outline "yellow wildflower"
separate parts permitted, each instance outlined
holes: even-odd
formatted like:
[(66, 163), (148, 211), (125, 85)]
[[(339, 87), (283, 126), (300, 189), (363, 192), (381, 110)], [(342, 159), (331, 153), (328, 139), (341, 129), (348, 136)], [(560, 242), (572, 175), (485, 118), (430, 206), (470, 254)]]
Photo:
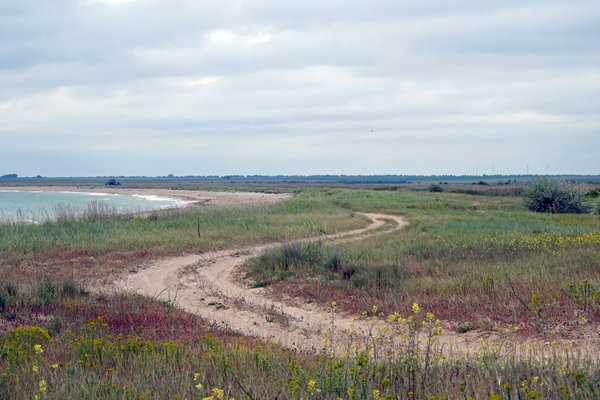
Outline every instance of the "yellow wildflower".
[(203, 387), (204, 386), (200, 383), (199, 383), (194, 386), (197, 390), (201, 390)]
[(322, 391), (319, 389), (317, 384), (316, 381), (312, 380), (309, 380), (307, 384), (308, 388), (311, 393), (318, 393)]
[(36, 373), (40, 370), (39, 369), (37, 365), (33, 365), (32, 367), (32, 371)]
[(337, 303), (335, 300), (333, 302), (332, 300), (330, 304), (331, 308), (333, 308), (337, 307)]
[(36, 344), (35, 346), (34, 344), (34, 352), (37, 354), (43, 353), (44, 350), (43, 349), (41, 345), (40, 344)]
[(51, 367), (52, 369), (56, 369), (59, 368), (59, 364), (52, 364)]
[(216, 387), (212, 389), (212, 392), (216, 399), (223, 399), (224, 397), (224, 390)]
[(43, 379), (39, 381), (39, 390), (41, 393), (45, 393), (47, 390), (47, 384), (45, 380)]
[(417, 303), (413, 303), (412, 305), (412, 309), (413, 313), (418, 314), (420, 311), (420, 307)]

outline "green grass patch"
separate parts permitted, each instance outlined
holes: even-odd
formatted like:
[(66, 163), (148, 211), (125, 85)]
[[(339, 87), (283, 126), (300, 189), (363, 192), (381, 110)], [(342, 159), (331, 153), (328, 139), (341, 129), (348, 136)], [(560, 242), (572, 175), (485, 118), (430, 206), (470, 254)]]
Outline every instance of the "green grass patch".
[[(557, 326), (579, 326), (582, 313), (587, 321), (600, 322), (600, 294), (585, 308), (570, 296), (567, 289), (573, 283), (589, 282), (596, 288), (600, 287), (600, 217), (593, 215), (557, 214), (541, 214), (527, 211), (521, 198), (513, 197), (468, 196), (460, 194), (405, 191), (327, 190), (318, 193), (336, 204), (354, 210), (387, 212), (406, 215), (411, 223), (401, 230), (342, 245), (326, 245), (310, 244), (296, 245), (293, 254), (282, 248), (273, 250), (251, 261), (248, 276), (260, 282), (272, 277), (314, 285), (335, 286), (352, 298), (352, 311), (361, 311), (377, 304), (389, 310), (405, 310), (414, 301), (429, 307), (442, 317), (459, 321), (467, 316), (475, 320), (490, 318), (501, 323), (527, 322), (547, 331)], [(306, 276), (322, 278), (305, 281)], [(342, 299), (321, 298), (323, 302)], [(531, 304), (533, 298), (540, 298), (536, 305)], [(301, 288), (295, 288), (295, 294), (302, 294)], [(318, 289), (310, 292), (333, 293)]]
[(236, 208), (189, 208), (155, 213), (148, 217), (134, 216), (105, 216), (88, 220), (76, 220), (68, 219), (46, 222), (39, 225), (30, 225), (19, 223), (0, 223), (0, 256), (6, 264), (18, 264), (25, 260), (55, 259), (60, 261), (61, 257), (78, 256), (97, 256), (109, 253), (144, 251), (150, 256), (176, 254), (184, 252), (198, 252), (243, 246), (256, 243), (316, 236), (350, 229), (365, 225), (367, 221), (334, 204), (322, 197), (301, 193), (293, 199), (271, 206)]

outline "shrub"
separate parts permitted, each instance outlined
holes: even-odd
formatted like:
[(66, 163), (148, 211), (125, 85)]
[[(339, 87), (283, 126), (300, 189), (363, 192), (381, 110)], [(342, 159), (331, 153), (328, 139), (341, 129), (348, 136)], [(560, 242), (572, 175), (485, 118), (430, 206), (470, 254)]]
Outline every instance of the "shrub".
[(589, 191), (586, 196), (589, 198), (596, 198), (600, 197), (600, 188), (596, 188)]
[(9, 297), (14, 299), (15, 298), (18, 296), (19, 290), (17, 286), (15, 284), (11, 283), (6, 283), (3, 289), (4, 291)]
[(63, 323), (61, 318), (54, 316), (46, 325), (46, 327), (49, 333), (53, 336), (55, 336), (62, 332), (63, 327)]
[(443, 192), (443, 190), (444, 190), (442, 186), (438, 184), (432, 183), (432, 184), (428, 186), (428, 191), (433, 192)]
[(532, 211), (538, 212), (561, 213), (583, 213), (587, 212), (583, 202), (587, 193), (582, 187), (564, 182), (556, 181), (547, 178), (543, 178), (538, 180), (529, 186), (524, 193), (526, 205)]
[(85, 290), (77, 286), (77, 284), (71, 280), (68, 280), (63, 282), (60, 286), (60, 296), (63, 298), (74, 298), (78, 296), (86, 294)]

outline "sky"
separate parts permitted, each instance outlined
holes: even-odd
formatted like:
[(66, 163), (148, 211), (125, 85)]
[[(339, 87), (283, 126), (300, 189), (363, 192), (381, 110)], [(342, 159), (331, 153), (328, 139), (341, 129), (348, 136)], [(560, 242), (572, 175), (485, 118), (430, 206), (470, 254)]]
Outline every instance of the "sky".
[(0, 0), (0, 175), (89, 176), (104, 175), (355, 174), (600, 174), (600, 1), (455, 0), (292, 1), (118, 0)]

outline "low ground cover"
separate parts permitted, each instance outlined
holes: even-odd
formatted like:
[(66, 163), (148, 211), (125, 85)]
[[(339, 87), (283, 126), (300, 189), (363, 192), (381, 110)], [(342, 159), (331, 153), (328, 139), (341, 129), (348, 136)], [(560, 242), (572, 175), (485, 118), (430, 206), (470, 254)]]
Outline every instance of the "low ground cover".
[[(571, 350), (566, 358), (559, 350), (553, 357), (535, 358), (536, 349), (530, 349), (530, 358), (511, 357), (508, 345), (491, 343), (476, 353), (459, 359), (450, 357), (435, 341), (442, 327), (432, 314), (413, 303), (409, 315), (383, 315), (373, 309), (370, 318), (386, 321), (392, 329), (402, 329), (405, 334), (393, 352), (384, 347), (385, 337), (375, 338), (372, 343), (350, 349), (346, 355), (338, 357), (326, 352), (322, 354), (297, 353), (276, 345), (240, 337), (208, 325), (197, 317), (141, 297), (96, 297), (77, 290), (72, 284), (53, 286), (45, 282), (29, 293), (11, 289), (11, 297), (2, 314), (2, 322), (13, 312), (24, 323), (0, 329), (0, 398), (161, 399), (260, 399), (412, 399), (481, 398), (486, 399), (595, 398), (600, 392), (597, 360)], [(50, 304), (42, 294), (52, 286), (56, 294)], [(415, 341), (418, 331), (428, 335), (423, 343)], [(61, 319), (61, 327), (57, 329), (55, 318)], [(332, 319), (337, 310), (332, 306)], [(382, 346), (377, 353), (373, 347)]]

